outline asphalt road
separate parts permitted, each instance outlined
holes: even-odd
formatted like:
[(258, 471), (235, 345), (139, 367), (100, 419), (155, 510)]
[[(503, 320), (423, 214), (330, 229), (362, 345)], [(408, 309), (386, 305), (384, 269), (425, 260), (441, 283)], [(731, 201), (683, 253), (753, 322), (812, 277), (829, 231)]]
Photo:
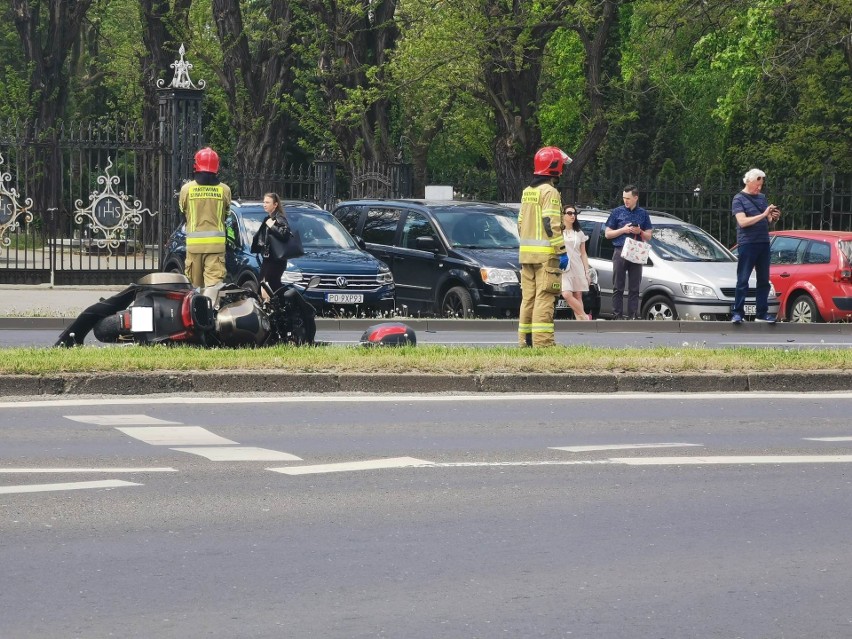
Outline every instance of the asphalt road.
[[(693, 332), (681, 332), (681, 323), (669, 323), (661, 327), (659, 322), (618, 322), (637, 325), (623, 328), (611, 327), (604, 331), (597, 327), (586, 330), (567, 322), (556, 330), (557, 343), (567, 345), (582, 345), (608, 347), (704, 346), (712, 348), (750, 347), (796, 349), (852, 348), (852, 332), (840, 330), (839, 326), (819, 325), (811, 327), (796, 324), (794, 333), (782, 326), (763, 326), (761, 330), (740, 330), (725, 323), (714, 323), (709, 329)], [(517, 334), (510, 322), (500, 323), (506, 328), (478, 330), (474, 322), (468, 322), (464, 327), (454, 328), (419, 329), (415, 331), (418, 343), (488, 347), (495, 346), (513, 346), (517, 344)], [(0, 326), (0, 347), (50, 346), (56, 341), (61, 329), (5, 329)], [(357, 345), (364, 331), (363, 327), (349, 329), (336, 323), (318, 330), (316, 340), (335, 345)], [(85, 343), (96, 345), (100, 344), (90, 335)]]
[(0, 402), (0, 557), (4, 586), (0, 591), (0, 637), (33, 637), (404, 637), (408, 638), (575, 637), (846, 637), (852, 635), (848, 590), (852, 561), (849, 533), (852, 394), (620, 395), (613, 401), (578, 396), (341, 396), (265, 398), (161, 397)]

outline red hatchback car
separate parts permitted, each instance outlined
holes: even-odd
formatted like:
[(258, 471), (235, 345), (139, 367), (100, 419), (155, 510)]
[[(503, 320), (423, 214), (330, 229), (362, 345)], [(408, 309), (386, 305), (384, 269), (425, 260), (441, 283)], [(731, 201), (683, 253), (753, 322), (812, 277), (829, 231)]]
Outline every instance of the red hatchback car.
[(771, 256), (770, 279), (780, 300), (780, 315), (790, 322), (852, 321), (852, 232), (805, 230), (771, 231)]

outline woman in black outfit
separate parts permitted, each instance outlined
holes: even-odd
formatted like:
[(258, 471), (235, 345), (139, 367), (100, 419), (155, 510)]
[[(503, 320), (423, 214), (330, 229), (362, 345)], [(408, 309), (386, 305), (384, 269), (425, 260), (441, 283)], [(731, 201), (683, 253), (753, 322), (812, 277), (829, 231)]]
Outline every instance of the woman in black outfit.
[(274, 292), (283, 285), (281, 279), (287, 264), (287, 260), (278, 260), (270, 253), (270, 236), (274, 236), (283, 242), (287, 241), (291, 234), (291, 229), (279, 197), (276, 193), (266, 193), (263, 199), (263, 207), (269, 216), (254, 235), (251, 248), (252, 253), (258, 253), (263, 257), (260, 269), (260, 279), (267, 282)]

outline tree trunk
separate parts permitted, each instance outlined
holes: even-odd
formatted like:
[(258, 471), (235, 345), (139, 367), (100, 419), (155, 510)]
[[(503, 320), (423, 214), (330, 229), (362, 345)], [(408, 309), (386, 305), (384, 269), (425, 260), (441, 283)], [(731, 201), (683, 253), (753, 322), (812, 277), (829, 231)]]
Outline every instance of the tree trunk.
[[(484, 77), (486, 97), (495, 115), (496, 135), (493, 149), (500, 201), (519, 202), (523, 188), (528, 185), (532, 174), (532, 159), (541, 142), (541, 135), (536, 116), (539, 99), (539, 85), (545, 45), (558, 26), (566, 8), (560, 6), (553, 15), (542, 17), (537, 24), (531, 24), (527, 11), (529, 7), (519, 2), (512, 3), (511, 14), (507, 15), (507, 8), (501, 0), (488, 0), (486, 14), (493, 17), (490, 25), (494, 35), (489, 38), (485, 54)], [(527, 42), (522, 55), (517, 54), (519, 41)]]
[[(367, 90), (381, 83), (389, 52), (395, 47), (399, 32), (394, 20), (398, 0), (360, 0), (356, 9), (347, 12), (338, 3), (327, 0), (311, 0), (310, 6), (320, 24), (321, 32), (326, 34), (320, 46), (320, 81), (330, 124), (330, 141), (338, 147), (344, 163), (350, 173), (366, 162), (390, 163), (398, 150), (390, 136), (390, 100), (386, 97), (367, 97), (368, 102), (359, 106), (351, 104), (351, 94), (358, 89)], [(358, 118), (345, 115), (353, 108), (363, 113)], [(371, 70), (379, 70), (374, 77)]]
[[(294, 39), (290, 1), (278, 0), (270, 4), (267, 15), (270, 26), (252, 52), (245, 32), (239, 0), (213, 0), (213, 12), (219, 39), (223, 49), (223, 65), (220, 71), (220, 79), (228, 99), (236, 144), (233, 155), (233, 168), (242, 175), (281, 175), (285, 170), (292, 123), (285, 110), (281, 108), (281, 100), (293, 90), (294, 69), (296, 64), (293, 52)], [(253, 196), (262, 194), (252, 191)], [(250, 190), (259, 190), (257, 185)]]
[(170, 67), (178, 58), (179, 46), (189, 39), (189, 11), (192, 0), (139, 0), (139, 4), (144, 50), (140, 56), (141, 78), (143, 92), (142, 119), (145, 132), (152, 131), (158, 122), (158, 106), (157, 81), (162, 79), (167, 87), (173, 76)]
[(612, 42), (610, 35), (618, 15), (617, 2), (607, 1), (599, 5), (600, 12), (595, 31), (592, 35), (581, 25), (574, 26), (585, 48), (584, 72), (586, 81), (586, 95), (590, 106), (589, 119), (592, 125), (580, 146), (574, 153), (572, 163), (567, 167), (562, 183), (568, 186), (568, 201), (575, 201), (578, 196), (578, 184), (584, 168), (596, 155), (598, 150), (605, 139), (609, 126), (606, 109), (611, 90), (604, 81), (602, 69), (607, 51)]
[(37, 175), (32, 194), (36, 212), (46, 216), (48, 209), (57, 208), (63, 220), (67, 217), (68, 211), (62, 211), (62, 181), (59, 172), (57, 137), (57, 125), (65, 113), (69, 92), (68, 56), (80, 35), (82, 22), (93, 0), (11, 0), (12, 17), (22, 45), (25, 60), (30, 70), (28, 93), (31, 118), (27, 135), (33, 141), (50, 141), (49, 149), (41, 165), (33, 167)]

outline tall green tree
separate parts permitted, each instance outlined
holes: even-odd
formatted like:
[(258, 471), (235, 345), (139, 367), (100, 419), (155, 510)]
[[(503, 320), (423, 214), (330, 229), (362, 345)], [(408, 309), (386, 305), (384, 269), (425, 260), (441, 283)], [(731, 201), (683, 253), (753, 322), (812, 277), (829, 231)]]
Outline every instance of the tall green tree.
[(10, 0), (11, 19), (20, 37), (26, 67), (28, 71), (28, 100), (30, 115), (43, 131), (52, 129), (58, 119), (64, 115), (69, 95), (69, 55), (80, 38), (81, 27), (93, 0)]
[[(214, 67), (226, 96), (235, 143), (232, 155), (234, 165), (247, 174), (282, 174), (288, 160), (288, 144), (292, 144), (293, 119), (287, 105), (288, 97), (293, 89), (294, 68), (298, 62), (293, 49), (294, 39), (301, 36), (295, 31), (291, 1), (277, 0), (243, 3), (236, 0), (212, 0), (212, 15), (221, 49), (221, 65)], [(208, 57), (208, 64), (215, 65), (216, 61)]]

